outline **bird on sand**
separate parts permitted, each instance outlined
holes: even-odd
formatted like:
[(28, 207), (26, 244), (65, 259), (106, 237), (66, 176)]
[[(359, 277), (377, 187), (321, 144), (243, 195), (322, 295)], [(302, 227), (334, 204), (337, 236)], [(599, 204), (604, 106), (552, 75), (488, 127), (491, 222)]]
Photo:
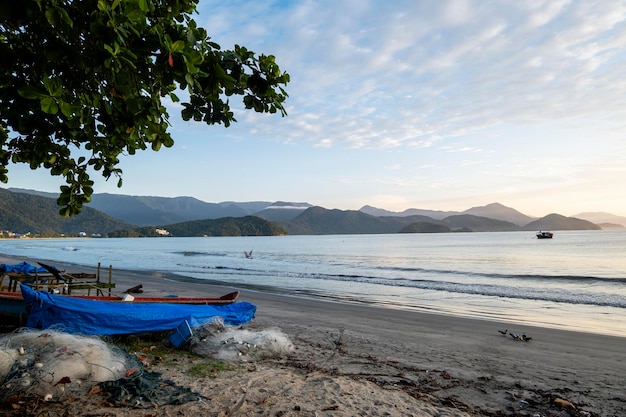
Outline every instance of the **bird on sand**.
[(504, 329), (506, 330), (499, 330), (497, 331), (503, 335), (506, 335), (508, 331), (508, 329)]

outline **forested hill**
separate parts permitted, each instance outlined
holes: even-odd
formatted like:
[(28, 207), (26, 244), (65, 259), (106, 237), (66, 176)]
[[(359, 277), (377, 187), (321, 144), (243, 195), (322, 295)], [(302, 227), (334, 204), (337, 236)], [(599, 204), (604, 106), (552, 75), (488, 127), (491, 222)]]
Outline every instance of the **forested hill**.
[(584, 220), (552, 214), (522, 226), (510, 222), (484, 217), (467, 214), (448, 216), (440, 220), (421, 215), (405, 216), (394, 216), (378, 217), (359, 211), (330, 210), (320, 207), (311, 207), (292, 220), (278, 223), (290, 234), (348, 234), (401, 233), (464, 232), (487, 232), (520, 231), (553, 230), (599, 230), (600, 226)]
[(58, 214), (59, 208), (55, 199), (24, 193), (16, 193), (0, 188), (0, 229), (20, 234), (52, 235), (65, 234), (75, 235), (82, 232), (88, 235), (104, 235), (110, 231), (135, 227), (134, 225), (118, 220), (96, 210), (85, 207), (78, 215), (71, 217), (64, 217)]
[(163, 226), (158, 228), (154, 227), (143, 227), (127, 230), (123, 230), (109, 233), (108, 237), (150, 237), (165, 236), (188, 237), (221, 236), (268, 236), (285, 235), (286, 231), (275, 224), (255, 216), (247, 216), (243, 217), (229, 217), (217, 219), (210, 219), (185, 222)]
[[(130, 224), (85, 206), (82, 212), (76, 217), (66, 218), (59, 215), (55, 198), (24, 192), (14, 192), (0, 188), (0, 229), (23, 234), (30, 233), (40, 235), (73, 235), (83, 232), (88, 235), (115, 236), (228, 236), (353, 234), (460, 232), (529, 231), (546, 230), (599, 230), (600, 226), (586, 220), (554, 214), (538, 219), (523, 215), (515, 210), (496, 203), (459, 212), (426, 212), (437, 218), (418, 214), (419, 210), (411, 210), (412, 215), (402, 215), (369, 207), (365, 208), (370, 214), (362, 210), (330, 210), (305, 203), (269, 202), (256, 202), (240, 203), (226, 202), (218, 204), (226, 211), (233, 210), (236, 214), (213, 218), (208, 215), (216, 215), (217, 211), (207, 211), (192, 198), (144, 198), (126, 197), (122, 199), (109, 199), (118, 203), (117, 210), (121, 212), (125, 209), (138, 215), (143, 212), (155, 222)], [(203, 213), (208, 216), (201, 219), (178, 219), (187, 216), (199, 216)], [(142, 201), (144, 205), (132, 203), (135, 199)], [(161, 215), (155, 215), (162, 209)]]

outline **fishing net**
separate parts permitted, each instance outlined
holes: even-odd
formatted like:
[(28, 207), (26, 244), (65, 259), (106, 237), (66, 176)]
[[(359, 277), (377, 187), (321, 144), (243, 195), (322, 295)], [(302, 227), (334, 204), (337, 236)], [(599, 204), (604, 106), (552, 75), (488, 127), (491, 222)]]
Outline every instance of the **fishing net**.
[(0, 388), (4, 398), (17, 394), (40, 396), (47, 400), (55, 399), (73, 390), (79, 390), (86, 385), (90, 386), (103, 381), (115, 380), (123, 376), (129, 365), (130, 358), (125, 351), (114, 347), (97, 338), (69, 334), (53, 330), (37, 331), (25, 330), (2, 336), (0, 340)]
[(163, 380), (160, 373), (147, 371), (137, 355), (133, 355), (96, 337), (75, 335), (49, 329), (44, 331), (36, 330), (22, 330), (0, 337), (0, 401), (11, 403), (13, 398), (41, 398), (47, 401), (57, 400), (66, 395), (73, 394), (78, 396), (87, 392), (97, 385), (103, 394), (108, 395), (108, 403), (114, 406), (140, 408), (147, 408), (169, 404), (180, 404), (201, 399), (199, 395), (170, 381)]
[(230, 361), (252, 361), (274, 357), (280, 357), (293, 353), (294, 347), (288, 336), (278, 329), (274, 328), (256, 331), (226, 326), (219, 320), (214, 320), (213, 322), (194, 330), (194, 334), (190, 342), (190, 350), (196, 354), (215, 357), (221, 360)]
[(110, 395), (107, 401), (117, 406), (139, 408), (152, 408), (168, 404), (177, 405), (193, 401), (197, 401), (203, 397), (187, 388), (182, 387), (169, 380), (163, 380), (160, 373), (137, 370), (130, 375), (119, 380), (103, 382), (99, 384), (103, 391)]

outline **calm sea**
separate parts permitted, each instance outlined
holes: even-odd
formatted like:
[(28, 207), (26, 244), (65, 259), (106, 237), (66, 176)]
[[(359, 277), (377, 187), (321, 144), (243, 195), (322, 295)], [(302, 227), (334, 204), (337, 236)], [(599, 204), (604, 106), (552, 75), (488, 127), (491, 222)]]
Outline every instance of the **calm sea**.
[[(365, 302), (396, 308), (510, 321), (517, 323), (626, 336), (626, 231), (557, 231), (552, 240), (537, 240), (532, 232), (303, 236), (122, 239), (71, 239), (5, 240), (0, 242), (0, 253), (37, 259), (49, 259), (93, 267), (98, 263), (118, 269), (154, 270), (214, 281), (221, 281), (240, 288), (266, 287), (300, 296), (321, 297), (349, 302)], [(243, 251), (252, 251), (253, 258), (247, 260)]]

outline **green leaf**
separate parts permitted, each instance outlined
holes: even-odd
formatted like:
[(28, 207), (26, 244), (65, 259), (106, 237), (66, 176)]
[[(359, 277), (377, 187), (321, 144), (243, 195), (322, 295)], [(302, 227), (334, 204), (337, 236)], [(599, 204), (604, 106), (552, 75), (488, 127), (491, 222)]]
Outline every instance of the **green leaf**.
[(56, 78), (45, 77), (43, 80), (44, 85), (47, 91), (50, 96), (57, 97), (61, 95), (62, 93), (62, 89), (60, 85), (60, 81)]
[(194, 79), (192, 74), (188, 73), (185, 76), (185, 80), (190, 86), (194, 86)]
[(53, 8), (49, 8), (51, 9), (46, 10), (45, 15), (48, 22), (51, 26), (55, 27), (58, 23), (56, 10)]
[(62, 21), (68, 25), (69, 27), (73, 27), (73, 22), (68, 13), (64, 8), (60, 7), (56, 9), (58, 14)]
[(23, 97), (29, 99), (40, 99), (42, 95), (40, 91), (40, 90), (35, 87), (28, 85), (30, 86), (25, 86), (18, 88), (18, 94)]
[(150, 8), (147, 0), (139, 0), (138, 3), (140, 10), (147, 13), (148, 12), (150, 11)]
[(176, 41), (171, 45), (170, 52), (177, 52), (185, 49), (185, 42), (181, 40), (177, 40), (179, 41)]
[(105, 12), (109, 10), (110, 10), (109, 2), (106, 0), (98, 0), (97, 6), (99, 11)]
[(71, 104), (64, 101), (59, 100), (59, 104), (62, 114), (68, 118), (72, 116), (80, 110), (80, 107)]
[(56, 101), (53, 97), (43, 97), (40, 102), (42, 111), (43, 111), (48, 114), (52, 114), (53, 115), (58, 113), (59, 109), (59, 107)]

